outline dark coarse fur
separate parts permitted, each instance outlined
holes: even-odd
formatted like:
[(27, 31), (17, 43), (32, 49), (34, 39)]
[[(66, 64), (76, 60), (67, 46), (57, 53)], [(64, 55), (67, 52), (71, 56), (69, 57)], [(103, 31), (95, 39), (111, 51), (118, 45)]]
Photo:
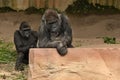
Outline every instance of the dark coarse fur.
[(28, 23), (26, 22), (22, 22), (20, 25), (19, 30), (16, 30), (14, 34), (14, 42), (17, 52), (18, 53), (16, 62), (15, 67), (16, 70), (24, 70), (23, 65), (23, 63), (28, 64), (28, 60), (30, 59), (28, 59), (29, 53), (29, 49), (31, 48), (35, 48), (36, 46), (37, 41), (38, 37), (37, 32), (36, 31), (32, 31)]
[(37, 46), (40, 48), (56, 48), (58, 52), (61, 56), (63, 56), (68, 52), (67, 49), (67, 48), (72, 47), (71, 42), (72, 44), (72, 30), (69, 23), (68, 24), (68, 20), (67, 17), (63, 14), (58, 14), (55, 10), (49, 9), (48, 10), (47, 9), (42, 17), (41, 25), (39, 30), (38, 37), (38, 41)]

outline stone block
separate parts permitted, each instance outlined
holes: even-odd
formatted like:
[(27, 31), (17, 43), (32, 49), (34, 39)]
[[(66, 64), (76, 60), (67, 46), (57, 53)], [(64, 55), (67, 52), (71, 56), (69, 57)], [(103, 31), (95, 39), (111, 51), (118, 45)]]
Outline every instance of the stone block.
[(29, 73), (28, 80), (120, 80), (120, 76), (119, 78), (120, 72), (120, 48), (69, 48), (68, 50), (68, 54), (64, 56), (60, 56), (57, 52), (56, 49), (50, 48), (36, 48), (34, 49), (30, 49), (30, 53), (29, 58), (30, 58), (29, 69)]

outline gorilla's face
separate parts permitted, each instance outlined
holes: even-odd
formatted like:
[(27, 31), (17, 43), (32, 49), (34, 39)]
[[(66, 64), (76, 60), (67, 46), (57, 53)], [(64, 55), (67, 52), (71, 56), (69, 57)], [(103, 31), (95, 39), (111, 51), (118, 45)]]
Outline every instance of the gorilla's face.
[(58, 20), (54, 20), (53, 22), (52, 20), (49, 22), (47, 22), (47, 28), (49, 32), (50, 35), (55, 37), (59, 36), (59, 35), (61, 31), (61, 27)]
[(30, 37), (31, 31), (30, 29), (24, 29), (20, 30), (21, 35), (26, 39), (28, 39)]
[(31, 30), (30, 32), (30, 29), (27, 30), (24, 30), (23, 33), (26, 38), (29, 38)]
[(19, 30), (20, 28), (20, 33), (23, 38), (28, 39), (30, 37), (31, 33), (31, 29), (28, 23), (24, 21), (21, 23)]
[(45, 11), (44, 17), (46, 24), (45, 22), (46, 28), (51, 38), (51, 36), (54, 37), (52, 36), (56, 37), (59, 36), (59, 35), (61, 31), (61, 27), (59, 17), (57, 12), (53, 10), (50, 9), (50, 10)]

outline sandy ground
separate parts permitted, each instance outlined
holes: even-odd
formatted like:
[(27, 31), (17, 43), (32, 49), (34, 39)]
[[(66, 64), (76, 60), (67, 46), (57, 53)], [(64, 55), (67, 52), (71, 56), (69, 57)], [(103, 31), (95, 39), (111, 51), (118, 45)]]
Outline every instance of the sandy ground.
[[(106, 36), (111, 37), (115, 37), (117, 38), (117, 42), (120, 42), (120, 14), (115, 14), (117, 15), (92, 15), (86, 16), (68, 15), (70, 24), (71, 24), (72, 29), (73, 33), (73, 45), (77, 46), (76, 47), (80, 46), (85, 47), (98, 47), (96, 46), (105, 47), (109, 46), (102, 41), (104, 40), (100, 37), (104, 37)], [(40, 24), (41, 16), (42, 15), (36, 14), (27, 15), (21, 12), (18, 13), (14, 12), (11, 12), (7, 13), (0, 13), (0, 39), (4, 39), (2, 40), (13, 42), (14, 31), (18, 29), (21, 22), (23, 21), (27, 21), (31, 25), (32, 29), (37, 31)], [(4, 74), (7, 75), (11, 75), (11, 71), (10, 73), (8, 69), (8, 72), (2, 71), (0, 71), (1, 72), (0, 75), (3, 75), (4, 78)], [(120, 45), (118, 44), (116, 45), (109, 45), (111, 47), (120, 47)], [(13, 71), (12, 73), (13, 75), (17, 73)], [(5, 66), (4, 64), (3, 66)], [(13, 64), (14, 66), (14, 63)], [(13, 70), (13, 67), (12, 68)]]
[[(73, 33), (73, 45), (78, 46), (83, 46), (96, 45), (100, 44), (98, 45), (104, 44), (103, 41), (104, 40), (100, 37), (106, 37), (104, 36), (112, 37), (116, 37), (119, 42), (120, 34), (120, 14), (115, 14), (117, 15), (92, 15), (82, 16), (72, 15), (68, 15), (70, 24), (71, 24), (72, 29)], [(40, 26), (41, 15), (37, 14), (34, 14), (28, 15), (21, 12), (18, 13), (14, 12), (10, 12), (8, 13), (0, 13), (0, 39), (2, 39), (6, 41), (11, 41), (13, 42), (14, 31), (18, 29), (21, 22), (23, 21), (27, 21), (31, 25), (32, 29), (37, 30), (38, 30), (39, 24)]]

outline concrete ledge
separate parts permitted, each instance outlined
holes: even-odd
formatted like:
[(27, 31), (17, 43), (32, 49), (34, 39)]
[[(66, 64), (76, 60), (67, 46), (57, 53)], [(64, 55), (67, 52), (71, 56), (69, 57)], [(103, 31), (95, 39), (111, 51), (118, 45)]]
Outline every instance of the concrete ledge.
[(37, 48), (35, 49), (30, 49), (30, 53), (29, 58), (30, 56), (29, 73), (28, 80), (120, 80), (120, 48), (74, 48), (68, 49), (68, 53), (66, 56), (62, 57), (57, 53), (56, 49), (46, 48), (41, 48), (37, 49)]

